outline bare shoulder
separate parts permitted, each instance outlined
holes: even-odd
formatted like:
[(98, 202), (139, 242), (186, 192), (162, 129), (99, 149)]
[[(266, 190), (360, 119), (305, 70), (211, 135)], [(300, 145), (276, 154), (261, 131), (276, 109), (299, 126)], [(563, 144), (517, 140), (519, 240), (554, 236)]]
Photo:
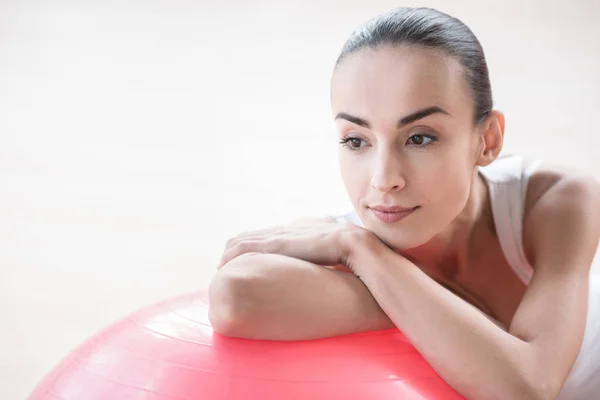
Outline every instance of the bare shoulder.
[[(559, 165), (552, 164), (544, 162), (539, 166), (536, 169), (529, 179), (527, 190), (527, 194), (525, 202), (524, 215), (524, 220), (526, 218), (532, 208), (547, 191), (560, 180), (571, 176), (575, 176), (576, 172)], [(523, 170), (527, 169), (532, 164), (532, 160), (526, 160), (523, 166)]]
[[(569, 216), (574, 217), (576, 213), (587, 216), (594, 220), (600, 218), (600, 183), (592, 176), (567, 167), (543, 162), (534, 172), (529, 179), (523, 217), (524, 225), (523, 239), (525, 251), (528, 257), (532, 256), (534, 239), (530, 236), (537, 230), (532, 228), (532, 223), (549, 219)], [(530, 162), (525, 162), (524, 168), (527, 168)]]
[[(563, 183), (568, 182), (572, 185), (580, 185), (583, 189), (587, 187), (592, 190), (596, 190), (600, 183), (593, 177), (571, 168), (564, 166), (545, 162), (538, 166), (530, 178), (528, 184), (524, 210), (524, 219), (526, 219), (534, 205), (537, 204), (542, 197), (552, 192), (548, 190), (560, 182)], [(532, 162), (530, 159), (524, 162), (523, 170), (527, 169)]]

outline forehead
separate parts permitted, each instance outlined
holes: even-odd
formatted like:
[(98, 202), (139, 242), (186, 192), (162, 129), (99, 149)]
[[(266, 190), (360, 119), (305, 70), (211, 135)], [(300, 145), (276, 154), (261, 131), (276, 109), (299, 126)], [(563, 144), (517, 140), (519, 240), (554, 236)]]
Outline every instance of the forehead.
[(390, 114), (390, 118), (398, 118), (399, 114), (407, 113), (429, 106), (439, 106), (454, 115), (468, 113), (472, 106), (472, 102), (467, 84), (463, 75), (463, 69), (456, 59), (438, 50), (415, 46), (380, 46), (374, 49), (366, 48), (347, 56), (337, 67), (332, 78), (331, 99), (334, 112), (352, 112), (366, 117)]

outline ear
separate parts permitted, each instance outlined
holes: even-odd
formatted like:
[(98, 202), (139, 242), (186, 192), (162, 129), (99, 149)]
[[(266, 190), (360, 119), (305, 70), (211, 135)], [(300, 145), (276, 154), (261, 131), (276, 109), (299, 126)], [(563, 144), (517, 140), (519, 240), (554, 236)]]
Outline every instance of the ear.
[(477, 128), (479, 144), (478, 142), (476, 164), (480, 166), (486, 166), (492, 163), (499, 155), (502, 149), (503, 144), (505, 121), (504, 114), (498, 110), (493, 110), (484, 121), (481, 122)]

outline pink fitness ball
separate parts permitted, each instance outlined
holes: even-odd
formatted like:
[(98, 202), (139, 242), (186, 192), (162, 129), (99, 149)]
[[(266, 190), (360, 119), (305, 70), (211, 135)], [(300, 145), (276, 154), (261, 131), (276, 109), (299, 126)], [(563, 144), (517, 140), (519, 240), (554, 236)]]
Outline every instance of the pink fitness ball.
[(207, 293), (203, 291), (175, 298), (142, 309), (109, 327), (77, 348), (47, 375), (30, 395), (29, 400), (245, 400), (303, 400), (312, 399), (377, 400), (435, 400), (464, 399), (442, 379), (397, 329), (368, 332), (318, 340), (287, 342), (251, 340), (225, 337), (213, 332), (208, 319)]

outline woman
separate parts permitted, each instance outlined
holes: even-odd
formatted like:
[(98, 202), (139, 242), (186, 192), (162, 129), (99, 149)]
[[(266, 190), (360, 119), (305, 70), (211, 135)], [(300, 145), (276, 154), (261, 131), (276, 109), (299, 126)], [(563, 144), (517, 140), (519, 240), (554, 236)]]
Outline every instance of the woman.
[(342, 177), (355, 211), (350, 214), (246, 233), (229, 241), (210, 290), (210, 318), (216, 331), (226, 335), (258, 339), (291, 340), (313, 339), (397, 326), (438, 373), (461, 394), (470, 399), (556, 399), (594, 399), (600, 387), (600, 280), (590, 277), (590, 269), (600, 238), (600, 186), (596, 180), (516, 157), (499, 157), (504, 137), (504, 115), (493, 109), (491, 90), (484, 53), (473, 33), (460, 21), (436, 10), (401, 8), (375, 18), (351, 35), (339, 58), (332, 78), (331, 101), (340, 139), (339, 159)]

